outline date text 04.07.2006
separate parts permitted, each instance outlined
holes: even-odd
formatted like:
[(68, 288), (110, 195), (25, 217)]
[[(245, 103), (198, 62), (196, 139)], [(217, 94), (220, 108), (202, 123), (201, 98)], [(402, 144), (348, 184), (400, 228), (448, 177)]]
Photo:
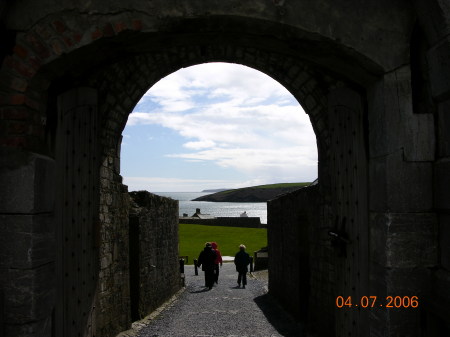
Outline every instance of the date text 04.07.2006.
[(382, 301), (376, 296), (363, 296), (360, 298), (352, 298), (352, 296), (338, 296), (336, 299), (336, 306), (339, 308), (372, 308), (376, 307), (397, 308), (417, 308), (419, 305), (419, 301), (418, 296), (386, 296)]

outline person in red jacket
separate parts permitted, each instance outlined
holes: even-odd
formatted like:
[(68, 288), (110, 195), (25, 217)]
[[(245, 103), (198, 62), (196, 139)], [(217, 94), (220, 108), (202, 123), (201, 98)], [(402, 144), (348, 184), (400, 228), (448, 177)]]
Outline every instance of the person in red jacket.
[(220, 263), (220, 268), (223, 264), (223, 262), (220, 250), (219, 251), (218, 246), (216, 242), (211, 242), (212, 249), (216, 252), (216, 258), (214, 262), (214, 281), (217, 285), (218, 284), (219, 270), (219, 265)]

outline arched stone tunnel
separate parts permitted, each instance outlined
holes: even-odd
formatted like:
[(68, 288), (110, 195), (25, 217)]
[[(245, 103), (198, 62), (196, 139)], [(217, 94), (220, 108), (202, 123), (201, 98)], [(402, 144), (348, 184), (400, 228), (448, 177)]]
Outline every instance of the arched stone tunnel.
[[(113, 300), (99, 289), (100, 256), (108, 254), (110, 239), (119, 250), (123, 243), (113, 234), (128, 222), (122, 210), (127, 204), (120, 175), (119, 150), (122, 130), (132, 109), (145, 92), (161, 78), (183, 67), (213, 61), (238, 63), (260, 70), (280, 82), (295, 96), (309, 116), (316, 134), (319, 158), (319, 185), (269, 204), (270, 292), (284, 302), (294, 293), (299, 293), (291, 305), (317, 334), (325, 336), (441, 336), (450, 334), (450, 249), (448, 244), (450, 220), (450, 110), (450, 6), (444, 0), (334, 1), (201, 1), (197, 0), (61, 1), (10, 1), (0, 4), (0, 152), (1, 323), (4, 336), (49, 336), (111, 336), (130, 325), (126, 289), (120, 289)], [(355, 301), (364, 296), (375, 296), (385, 305), (387, 296), (419, 296), (419, 308), (336, 308), (336, 296), (352, 296)], [(293, 250), (301, 250), (301, 258), (291, 271), (301, 283), (282, 286), (288, 269), (278, 257)], [(118, 285), (127, 273), (126, 264), (120, 265), (110, 281)], [(293, 232), (299, 240), (291, 247)]]

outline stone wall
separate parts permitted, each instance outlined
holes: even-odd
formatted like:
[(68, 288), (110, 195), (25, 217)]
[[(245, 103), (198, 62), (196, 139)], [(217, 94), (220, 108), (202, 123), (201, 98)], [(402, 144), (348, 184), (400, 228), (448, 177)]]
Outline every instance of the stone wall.
[(144, 317), (172, 296), (182, 287), (178, 258), (178, 201), (155, 195), (145, 191), (129, 192), (133, 201), (130, 213), (130, 282), (132, 319), (136, 320)]
[(178, 202), (171, 199), (161, 197), (145, 192), (133, 192), (129, 194), (126, 186), (122, 184), (122, 178), (119, 173), (118, 158), (116, 154), (107, 155), (100, 169), (101, 189), (99, 221), (100, 219), (99, 244), (99, 271), (96, 301), (95, 321), (92, 328), (96, 336), (105, 337), (113, 336), (129, 328), (132, 321), (142, 318), (155, 309), (181, 288), (181, 281), (178, 260)]
[(117, 171), (117, 158), (113, 155), (108, 155), (104, 161), (100, 173), (101, 187), (100, 210), (99, 257), (100, 270), (96, 297), (97, 301), (96, 319), (94, 331), (96, 336), (103, 337), (113, 336), (119, 332), (127, 329), (131, 324), (130, 309), (129, 266), (129, 233), (128, 218), (130, 203), (127, 188), (122, 182), (122, 178)]
[(269, 259), (269, 293), (274, 296), (299, 319), (308, 323), (310, 330), (325, 333), (333, 330), (334, 322), (333, 291), (334, 283), (332, 269), (332, 252), (327, 231), (323, 228), (320, 216), (319, 185), (301, 188), (294, 192), (288, 193), (268, 202), (268, 223)]
[(22, 152), (16, 153), (0, 148), (0, 190), (5, 193), (0, 193), (0, 336), (28, 336), (29, 331), (39, 331), (41, 336), (51, 336), (52, 312), (56, 295), (55, 286), (55, 236), (52, 209), (54, 201), (54, 193), (43, 194), (46, 190), (54, 188), (54, 161), (50, 158), (33, 153)]
[(214, 226), (227, 226), (232, 227), (255, 228), (267, 228), (267, 225), (261, 223), (259, 217), (218, 217), (210, 219), (190, 218), (180, 218), (180, 223), (187, 224), (196, 224)]
[(422, 97), (421, 103), (426, 106), (422, 111), (433, 124), (431, 130), (424, 134), (435, 146), (430, 152), (431, 158), (420, 158), (423, 162), (428, 160), (429, 164), (433, 161), (433, 179), (430, 183), (430, 194), (433, 189), (434, 194), (427, 199), (435, 201), (430, 207), (436, 214), (431, 213), (427, 216), (435, 221), (426, 223), (428, 232), (434, 230), (433, 234), (437, 237), (433, 242), (437, 252), (433, 253), (434, 260), (422, 265), (431, 275), (431, 283), (427, 290), (427, 294), (423, 317), (426, 321), (426, 328), (425, 335), (432, 337), (450, 335), (450, 293), (449, 289), (450, 279), (450, 180), (449, 176), (450, 165), (450, 64), (448, 56), (450, 51), (450, 7), (448, 2), (440, 0), (429, 4), (424, 1), (414, 1), (419, 15), (418, 25), (422, 40), (418, 48), (421, 54), (417, 62), (419, 69), (423, 73), (422, 90), (427, 94)]

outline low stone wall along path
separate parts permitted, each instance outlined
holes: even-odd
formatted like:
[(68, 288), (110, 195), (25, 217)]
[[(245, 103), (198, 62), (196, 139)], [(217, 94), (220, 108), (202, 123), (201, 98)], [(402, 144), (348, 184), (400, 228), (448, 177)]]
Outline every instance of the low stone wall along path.
[(237, 286), (237, 274), (233, 263), (225, 263), (220, 271), (219, 282), (210, 290), (204, 287), (204, 273), (199, 269), (199, 276), (195, 276), (193, 265), (185, 266), (186, 288), (179, 296), (158, 315), (147, 323), (142, 325), (137, 335), (141, 337), (250, 337), (304, 337), (301, 326), (293, 321), (267, 294), (267, 279), (263, 277), (256, 278), (248, 273), (248, 283), (245, 289)]

